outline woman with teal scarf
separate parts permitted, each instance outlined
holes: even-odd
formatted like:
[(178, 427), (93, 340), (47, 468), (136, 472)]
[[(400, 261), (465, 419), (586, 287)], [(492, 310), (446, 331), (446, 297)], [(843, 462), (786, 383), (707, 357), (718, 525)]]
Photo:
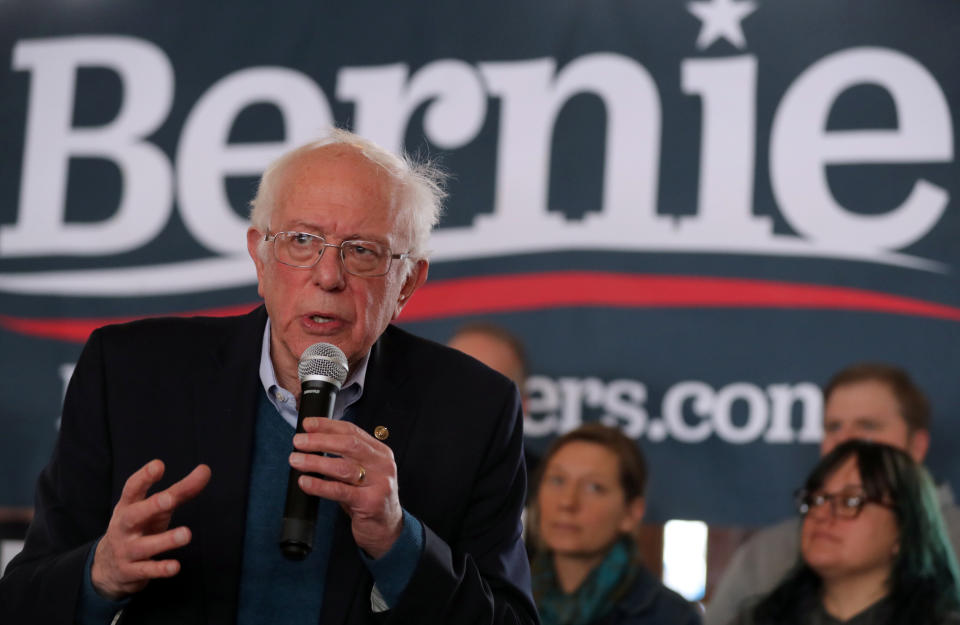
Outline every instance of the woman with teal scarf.
[(663, 586), (640, 562), (634, 537), (644, 514), (645, 462), (637, 444), (617, 429), (597, 424), (587, 424), (556, 439), (545, 453), (530, 525), (537, 548), (532, 564), (533, 591), (543, 625), (700, 625), (699, 611), (677, 594)]

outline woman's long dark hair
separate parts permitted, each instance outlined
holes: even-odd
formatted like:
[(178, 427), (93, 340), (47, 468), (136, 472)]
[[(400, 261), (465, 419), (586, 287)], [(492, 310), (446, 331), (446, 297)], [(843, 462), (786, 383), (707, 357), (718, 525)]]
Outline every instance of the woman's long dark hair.
[[(808, 478), (804, 487), (809, 492), (815, 492), (851, 456), (855, 457), (865, 492), (870, 500), (886, 499), (892, 501), (898, 527), (898, 550), (889, 579), (890, 624), (933, 625), (940, 622), (947, 614), (960, 610), (960, 592), (956, 562), (940, 516), (935, 488), (925, 469), (902, 450), (887, 445), (858, 440), (843, 442), (821, 459)], [(801, 560), (787, 578), (755, 607), (753, 622), (759, 625), (799, 625), (804, 615), (819, 602), (822, 582), (818, 574)]]

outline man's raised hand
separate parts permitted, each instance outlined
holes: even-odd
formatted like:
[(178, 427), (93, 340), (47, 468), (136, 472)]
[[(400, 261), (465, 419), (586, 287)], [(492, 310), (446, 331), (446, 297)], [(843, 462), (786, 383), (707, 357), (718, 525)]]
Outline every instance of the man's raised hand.
[(150, 579), (171, 577), (179, 572), (180, 564), (176, 559), (153, 560), (156, 555), (187, 544), (191, 539), (191, 532), (186, 526), (168, 529), (174, 509), (199, 494), (209, 482), (211, 472), (208, 466), (200, 464), (188, 475), (168, 488), (146, 497), (148, 489), (161, 478), (164, 472), (164, 463), (159, 460), (152, 460), (130, 476), (125, 484), (119, 500), (115, 507), (106, 532), (96, 548), (91, 574), (93, 586), (100, 595), (110, 599), (117, 600), (142, 590)]

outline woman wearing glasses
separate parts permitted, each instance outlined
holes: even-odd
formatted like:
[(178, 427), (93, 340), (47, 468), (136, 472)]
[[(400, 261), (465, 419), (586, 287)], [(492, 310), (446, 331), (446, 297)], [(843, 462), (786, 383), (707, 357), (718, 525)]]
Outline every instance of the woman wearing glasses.
[(615, 428), (594, 423), (582, 426), (556, 439), (547, 451), (541, 463), (542, 471), (530, 525), (539, 551), (532, 563), (533, 593), (543, 625), (699, 625), (701, 619), (692, 605), (665, 586), (640, 564), (634, 536), (638, 529), (644, 512), (645, 462), (635, 442)]
[(741, 625), (886, 625), (960, 625), (960, 594), (956, 563), (942, 526), (934, 488), (925, 470), (903, 451), (887, 445), (853, 439), (842, 444), (820, 460), (797, 497), (799, 512), (804, 516), (801, 533), (801, 560), (784, 581), (760, 602), (742, 612), (735, 622)]

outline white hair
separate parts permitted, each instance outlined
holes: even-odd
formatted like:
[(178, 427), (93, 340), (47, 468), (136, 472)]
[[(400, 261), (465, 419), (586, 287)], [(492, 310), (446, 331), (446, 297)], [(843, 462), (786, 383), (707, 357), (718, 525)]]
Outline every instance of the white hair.
[[(351, 146), (372, 163), (378, 166), (390, 176), (395, 185), (395, 198), (399, 213), (399, 224), (404, 239), (409, 246), (407, 250), (413, 260), (426, 259), (429, 255), (427, 245), (431, 231), (439, 221), (443, 208), (442, 203), (446, 195), (443, 187), (447, 175), (432, 163), (414, 161), (408, 154), (395, 155), (371, 141), (347, 130), (333, 128), (327, 136), (299, 147), (280, 156), (266, 168), (260, 180), (257, 193), (252, 201), (250, 218), (252, 226), (266, 233), (270, 227), (270, 219), (275, 206), (276, 186), (286, 168), (300, 157), (313, 151), (332, 145)], [(410, 270), (409, 264), (404, 275)]]

